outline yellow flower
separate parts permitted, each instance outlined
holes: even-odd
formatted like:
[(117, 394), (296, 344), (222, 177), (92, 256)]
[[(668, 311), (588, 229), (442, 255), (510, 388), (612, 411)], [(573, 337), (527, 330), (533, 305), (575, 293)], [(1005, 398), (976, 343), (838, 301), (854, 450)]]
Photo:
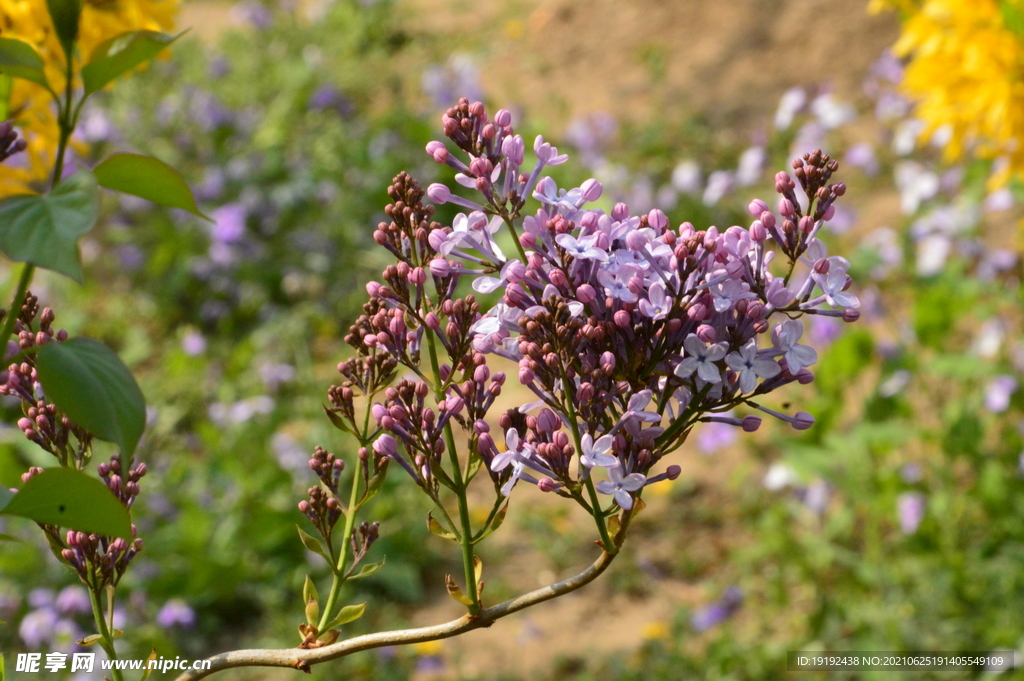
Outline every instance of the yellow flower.
[[(0, 167), (0, 197), (23, 191), (31, 183), (45, 180), (53, 165), (58, 142), (58, 127), (52, 97), (41, 87), (16, 78), (8, 103), (9, 117), (13, 119), (29, 145), (23, 157), (14, 157)], [(173, 28), (179, 0), (85, 0), (80, 24), (77, 69), (89, 59), (94, 49), (105, 40), (132, 30), (168, 31)], [(20, 39), (33, 45), (44, 60), (47, 78), (54, 89), (60, 93), (64, 86), (64, 57), (47, 11), (46, 0), (0, 0), (0, 32), (4, 37)]]
[(926, 0), (917, 3), (874, 0), (872, 7), (885, 4), (906, 10), (901, 35), (894, 49), (899, 56), (910, 57), (902, 86), (905, 93), (917, 102), (916, 114), (927, 124), (922, 135), (928, 136), (940, 129), (950, 132), (945, 154), (947, 160), (956, 160), (968, 153), (984, 158), (1006, 158), (1004, 168), (990, 181), (994, 187), (1005, 184), (1012, 175), (1024, 176), (1024, 73), (1024, 38), (1007, 25), (1007, 17), (1024, 11), (1024, 0)]

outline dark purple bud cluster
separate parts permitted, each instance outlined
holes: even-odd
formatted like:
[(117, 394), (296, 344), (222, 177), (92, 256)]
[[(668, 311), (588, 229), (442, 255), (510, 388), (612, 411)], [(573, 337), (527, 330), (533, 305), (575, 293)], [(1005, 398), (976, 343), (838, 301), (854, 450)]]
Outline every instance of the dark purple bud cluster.
[(129, 458), (129, 466), (127, 472), (123, 468), (120, 455), (113, 455), (108, 463), (100, 463), (97, 468), (101, 478), (108, 487), (129, 510), (134, 503), (139, 493), (139, 481), (147, 474), (147, 467), (145, 463), (133, 464), (134, 458)]
[(792, 161), (794, 173), (806, 197), (807, 211), (803, 210), (795, 192), (797, 185), (786, 171), (781, 171), (776, 175), (775, 188), (781, 196), (777, 209), (783, 220), (780, 226), (770, 211), (758, 216), (762, 225), (779, 245), (781, 251), (792, 260), (799, 258), (820, 230), (823, 223), (832, 219), (835, 212), (834, 201), (845, 194), (846, 186), (841, 182), (829, 185), (829, 180), (839, 167), (838, 161), (832, 159), (818, 148)]
[(319, 478), (321, 485), (310, 487), (307, 491), (309, 498), (299, 502), (298, 507), (306, 516), (329, 545), (332, 532), (343, 511), (343, 507), (337, 496), (341, 473), (345, 467), (344, 461), (333, 454), (318, 446), (309, 462), (309, 467)]
[(55, 313), (48, 307), (40, 310), (37, 297), (28, 292), (14, 327), (18, 340), (8, 342), (6, 358), (10, 359), (23, 352), (27, 352), (21, 361), (9, 364), (6, 371), (0, 372), (0, 395), (11, 395), (20, 398), (24, 415), (17, 424), (27, 438), (55, 456), (63, 466), (71, 465), (81, 468), (90, 460), (92, 436), (58, 411), (56, 406), (47, 402), (38, 381), (33, 350), (50, 342), (61, 342), (69, 338), (66, 330), (53, 328)]
[[(428, 262), (435, 252), (431, 246), (429, 237), (431, 232), (441, 228), (440, 224), (431, 220), (435, 211), (434, 206), (421, 203), (425, 193), (419, 184), (406, 173), (402, 172), (394, 178), (393, 183), (388, 188), (388, 194), (393, 202), (385, 207), (385, 214), (393, 221), (380, 223), (373, 235), (374, 241), (388, 249), (406, 268), (401, 271), (399, 278), (404, 281), (412, 277), (412, 284), (422, 284), (425, 277), (422, 267), (413, 272), (417, 264)], [(388, 281), (401, 289), (405, 284)]]
[(351, 565), (344, 576), (348, 577), (352, 575), (359, 564), (365, 557), (367, 553), (374, 543), (379, 537), (379, 522), (363, 522), (352, 534), (350, 538), (351, 552), (353, 557)]
[(27, 143), (24, 138), (20, 138), (11, 121), (0, 122), (0, 162), (4, 161), (8, 158), (17, 153), (24, 151), (27, 147)]
[(65, 540), (66, 548), (62, 549), (60, 554), (62, 559), (75, 570), (84, 584), (97, 593), (109, 585), (116, 586), (125, 573), (132, 560), (144, 547), (143, 539), (137, 537), (137, 528), (133, 523), (132, 528), (133, 541), (127, 541), (122, 538), (111, 538), (100, 535), (71, 531), (66, 532)]

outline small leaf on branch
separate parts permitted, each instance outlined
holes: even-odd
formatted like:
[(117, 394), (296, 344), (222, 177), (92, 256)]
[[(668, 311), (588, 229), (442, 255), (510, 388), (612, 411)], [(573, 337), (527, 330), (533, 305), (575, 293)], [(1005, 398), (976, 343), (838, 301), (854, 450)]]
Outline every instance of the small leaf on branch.
[(130, 518), (127, 510), (104, 484), (82, 472), (67, 468), (51, 468), (29, 479), (6, 508), (0, 513), (28, 518), (37, 522), (85, 532), (132, 540)]
[(16, 537), (9, 535), (0, 533), (0, 541), (17, 542), (23, 541)]
[(18, 194), (0, 201), (0, 250), (13, 261), (26, 262), (61, 273), (81, 283), (82, 275), (78, 246), (78, 239), (91, 230), (95, 224), (98, 212), (98, 191), (95, 178), (89, 172), (78, 172), (62, 181), (47, 195)]
[(361, 604), (346, 606), (342, 608), (334, 618), (326, 625), (325, 629), (328, 630), (345, 625), (358, 619), (364, 614), (366, 607), (366, 603)]
[(77, 645), (81, 646), (86, 647), (93, 645), (103, 639), (100, 634), (93, 634), (76, 641)]
[(94, 49), (89, 62), (82, 69), (82, 76), (86, 96), (91, 95), (122, 75), (153, 58), (183, 34), (175, 36), (147, 30), (127, 32), (104, 41)]
[(309, 599), (306, 604), (305, 609), (305, 615), (307, 623), (309, 627), (315, 627), (316, 623), (318, 620), (320, 611), (319, 604), (316, 599)]
[(153, 669), (149, 664), (151, 661), (155, 661), (158, 656), (157, 652), (155, 648), (152, 648), (150, 654), (147, 658), (146, 663), (146, 669), (143, 674), (140, 678), (140, 681), (146, 681)]
[(344, 432), (351, 432), (351, 430), (340, 416), (336, 412), (324, 405), (322, 405), (325, 413), (328, 418), (335, 427)]
[(472, 600), (464, 594), (451, 575), (446, 575), (445, 580), (445, 584), (448, 594), (456, 601), (466, 606), (472, 606), (473, 604)]
[(365, 565), (361, 568), (359, 572), (349, 577), (348, 580), (353, 580), (371, 576), (371, 575), (375, 574), (382, 569), (385, 563), (385, 559), (383, 559), (379, 562)]
[(307, 574), (305, 580), (303, 590), (303, 602), (308, 603), (311, 601), (319, 602), (319, 596), (315, 585)]
[(77, 40), (79, 32), (79, 24), (82, 11), (82, 0), (46, 0), (47, 7), (56, 34), (65, 54), (66, 59), (72, 59), (74, 54), (74, 45)]
[(304, 546), (309, 550), (321, 556), (330, 563), (333, 562), (326, 552), (320, 541), (307, 533), (300, 527), (295, 526), (299, 533), (300, 539)]
[(474, 573), (476, 581), (480, 582), (482, 575), (483, 565), (482, 561), (479, 556), (473, 555)]
[(130, 371), (113, 351), (96, 340), (82, 337), (59, 343), (47, 343), (37, 354), (37, 371), (47, 399), (51, 401), (74, 422), (99, 438), (117, 444), (125, 456), (133, 454), (146, 425), (145, 400)]
[(45, 75), (43, 60), (31, 45), (23, 41), (11, 38), (0, 37), (0, 72), (14, 78), (20, 78), (37, 84), (49, 89), (49, 85)]
[(107, 158), (92, 170), (100, 186), (146, 199), (160, 205), (182, 209), (204, 218), (210, 219), (199, 211), (191, 190), (185, 181), (173, 168), (159, 160), (148, 156), (128, 153), (118, 153)]
[(492, 534), (502, 525), (506, 517), (508, 511), (509, 503), (506, 501), (499, 509), (492, 520), (490, 526), (483, 529), (481, 533), (473, 541), (474, 544), (478, 543)]
[(427, 524), (430, 532), (440, 537), (454, 541), (458, 541), (458, 538), (452, 533), (445, 530), (437, 519), (432, 516), (432, 513), (428, 513)]

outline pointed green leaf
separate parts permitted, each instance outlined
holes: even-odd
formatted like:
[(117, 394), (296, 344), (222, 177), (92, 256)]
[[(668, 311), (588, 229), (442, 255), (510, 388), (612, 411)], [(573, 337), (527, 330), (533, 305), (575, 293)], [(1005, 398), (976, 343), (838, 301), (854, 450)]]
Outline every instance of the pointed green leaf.
[(342, 608), (331, 622), (326, 625), (325, 631), (335, 628), (359, 619), (364, 613), (366, 607), (366, 603), (361, 604), (346, 606)]
[(307, 549), (321, 556), (330, 563), (332, 563), (331, 559), (327, 554), (320, 541), (302, 530), (301, 527), (296, 526), (299, 533), (300, 539)]
[(77, 40), (79, 31), (79, 25), (82, 9), (81, 0), (47, 0), (46, 4), (56, 33), (67, 59), (73, 59), (74, 45)]
[(45, 73), (43, 60), (31, 45), (25, 42), (11, 38), (0, 37), (0, 73), (4, 73), (12, 77), (24, 79), (50, 89)]
[(44, 345), (37, 354), (37, 371), (47, 399), (51, 401), (74, 422), (99, 438), (117, 444), (126, 456), (133, 453), (145, 427), (146, 419), (144, 398), (130, 371), (113, 351), (98, 341), (81, 336), (61, 343), (55, 342)]
[(28, 518), (37, 522), (85, 532), (123, 538), (131, 542), (131, 523), (127, 509), (102, 482), (79, 471), (67, 468), (51, 468), (31, 478), (20, 490), (8, 506), (0, 513)]
[(341, 417), (334, 411), (330, 409), (325, 405), (322, 405), (325, 413), (328, 418), (335, 427), (344, 432), (351, 432), (351, 430)]
[(427, 524), (430, 532), (440, 537), (454, 541), (458, 541), (458, 538), (452, 533), (445, 530), (437, 519), (432, 516), (432, 513), (428, 513)]
[(348, 580), (353, 580), (371, 576), (371, 575), (375, 574), (382, 569), (385, 563), (385, 559), (383, 559), (379, 562), (365, 565), (361, 568), (359, 572), (349, 577)]
[(76, 641), (77, 645), (84, 647), (88, 647), (102, 640), (102, 635), (98, 634), (93, 634)]
[(16, 537), (9, 535), (0, 533), (0, 541), (15, 542), (21, 542), (21, 540)]
[(156, 649), (152, 647), (150, 655), (147, 658), (145, 666), (145, 670), (141, 677), (140, 676), (140, 681), (146, 681), (150, 675), (154, 668), (149, 665), (150, 662), (157, 660), (158, 656)]
[(0, 511), (10, 503), (14, 496), (14, 493), (9, 490), (6, 486), (0, 485)]
[(95, 178), (87, 172), (78, 172), (60, 183), (54, 190), (44, 195), (19, 194), (0, 201), (0, 250), (12, 260), (20, 262), (29, 262), (40, 267), (60, 272), (81, 283), (82, 277), (78, 246), (78, 239), (92, 229), (96, 221), (98, 210), (98, 191)]
[(448, 594), (455, 600), (461, 604), (468, 606), (472, 606), (473, 604), (472, 600), (464, 594), (451, 575), (446, 575), (445, 583)]
[(309, 599), (306, 604), (305, 609), (305, 615), (308, 627), (314, 627), (319, 618), (319, 614), (320, 610), (318, 601), (313, 599)]
[(308, 575), (305, 578), (303, 589), (303, 602), (308, 603), (311, 601), (319, 602), (319, 596), (315, 585)]
[(82, 68), (82, 75), (86, 96), (99, 90), (120, 76), (153, 58), (177, 39), (181, 34), (174, 36), (152, 31), (141, 30), (124, 33), (101, 43), (93, 52), (89, 63)]
[(186, 210), (200, 217), (210, 219), (199, 211), (191, 190), (183, 179), (173, 168), (154, 158), (138, 154), (120, 153), (109, 157), (94, 168), (93, 172), (99, 184), (106, 188), (140, 197), (161, 205)]

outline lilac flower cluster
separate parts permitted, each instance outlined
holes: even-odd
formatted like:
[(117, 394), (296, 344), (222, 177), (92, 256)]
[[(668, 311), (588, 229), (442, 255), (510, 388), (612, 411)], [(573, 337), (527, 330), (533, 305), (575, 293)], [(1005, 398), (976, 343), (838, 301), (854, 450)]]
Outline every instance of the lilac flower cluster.
[[(431, 142), (426, 150), (438, 162), (454, 168), (458, 185), (479, 192), (476, 200), (462, 197), (443, 184), (430, 185), (426, 194), (434, 203), (452, 203), (468, 210), (444, 228), (432, 221), (407, 177), (400, 178), (407, 200), (389, 206), (389, 215), (402, 218), (374, 234), (401, 262), (385, 271), (386, 285), (371, 283), (367, 290), (379, 305), (375, 328), (363, 341), (418, 372), (418, 357), (425, 330), (436, 333), (455, 364), (440, 366), (441, 398), (435, 420), (454, 418), (471, 430), (471, 441), (504, 496), (520, 479), (577, 499), (595, 467), (607, 470), (599, 489), (627, 510), (643, 486), (679, 473), (677, 468), (649, 477), (649, 471), (665, 455), (680, 446), (698, 421), (725, 423), (753, 432), (761, 418), (720, 415), (741, 405), (759, 409), (804, 430), (814, 422), (809, 413), (781, 414), (755, 401), (789, 382), (809, 383), (816, 352), (800, 343), (804, 313), (856, 320), (859, 315), (845, 258), (829, 256), (818, 235), (846, 186), (830, 181), (839, 164), (817, 149), (794, 162), (794, 178), (783, 171), (776, 176), (777, 211), (758, 199), (751, 203), (752, 225), (699, 230), (687, 222), (674, 229), (660, 209), (634, 216), (622, 202), (607, 212), (593, 205), (602, 195), (602, 185), (592, 178), (574, 189), (561, 189), (543, 170), (568, 160), (540, 136), (535, 140), (533, 168), (526, 168), (526, 146), (505, 109), (488, 118), (483, 103), (462, 100), (441, 119), (448, 139), (469, 157), (465, 163), (442, 141)], [(378, 453), (399, 461), (422, 484), (439, 473), (430, 460), (451, 444), (439, 439), (424, 442), (410, 426), (409, 403), (383, 405), (373, 413), (385, 432), (374, 445)], [(519, 362), (518, 379), (539, 399), (501, 417), (503, 437), (495, 438), (483, 418), (490, 403), (488, 353)], [(501, 291), (502, 299), (486, 311), (468, 297), (458, 314), (451, 298), (464, 276), (481, 295)], [(502, 248), (505, 231), (512, 237), (513, 257)], [(415, 467), (401, 457), (399, 442), (414, 456)], [(772, 272), (777, 248), (786, 264)], [(542, 204), (537, 211), (524, 210), (530, 197)], [(420, 398), (428, 393), (425, 377)]]
[(25, 437), (56, 457), (63, 466), (72, 465), (80, 468), (87, 464), (91, 455), (92, 436), (59, 412), (55, 405), (47, 402), (38, 381), (32, 350), (49, 342), (61, 342), (69, 338), (66, 330), (53, 328), (55, 314), (50, 307), (40, 310), (37, 297), (28, 292), (14, 327), (18, 340), (10, 340), (6, 349), (6, 359), (13, 359), (21, 353), (25, 353), (21, 361), (12, 363), (0, 375), (0, 394), (20, 398), (24, 415), (17, 424)]

